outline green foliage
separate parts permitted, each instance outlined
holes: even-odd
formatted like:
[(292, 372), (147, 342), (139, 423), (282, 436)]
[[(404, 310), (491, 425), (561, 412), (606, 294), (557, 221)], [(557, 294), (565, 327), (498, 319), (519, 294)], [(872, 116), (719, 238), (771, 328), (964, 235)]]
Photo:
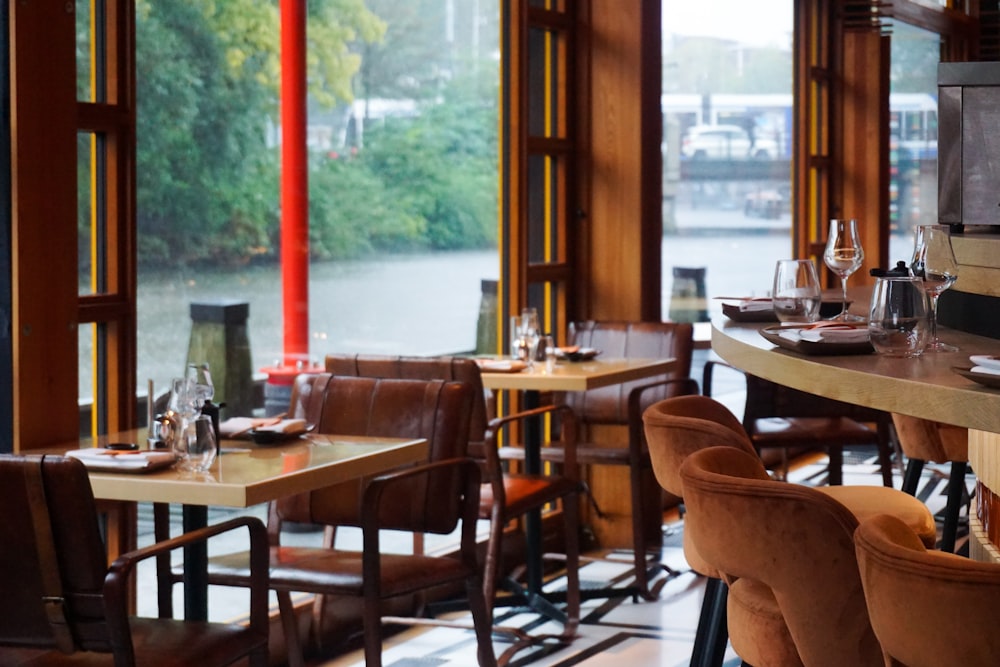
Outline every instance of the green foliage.
[[(137, 34), (137, 204), (139, 260), (165, 267), (206, 262), (217, 265), (247, 262), (256, 257), (277, 258), (280, 239), (279, 148), (267, 142), (277, 125), (280, 32), (277, 0), (136, 0)], [(495, 77), (488, 84), (441, 73), (447, 55), (441, 47), (439, 24), (428, 8), (441, 6), (438, 0), (422, 0), (420, 16), (391, 11), (391, 2), (369, 0), (394, 21), (397, 14), (410, 16), (411, 22), (386, 24), (360, 0), (311, 0), (308, 4), (307, 63), (310, 99), (319, 107), (349, 103), (352, 99), (352, 77), (381, 81), (379, 91), (402, 95), (409, 72), (431, 70), (430, 79), (418, 79), (429, 100), (416, 119), (393, 119), (365, 134), (365, 146), (348, 160), (314, 156), (309, 172), (311, 254), (318, 259), (354, 257), (374, 252), (483, 247), (495, 243), (497, 174)], [(373, 50), (365, 75), (359, 74), (366, 45), (385, 38), (391, 24), (398, 54), (390, 43), (380, 51)], [(86, 211), (81, 209), (81, 230), (87, 229)], [(422, 52), (429, 60), (414, 60)]]

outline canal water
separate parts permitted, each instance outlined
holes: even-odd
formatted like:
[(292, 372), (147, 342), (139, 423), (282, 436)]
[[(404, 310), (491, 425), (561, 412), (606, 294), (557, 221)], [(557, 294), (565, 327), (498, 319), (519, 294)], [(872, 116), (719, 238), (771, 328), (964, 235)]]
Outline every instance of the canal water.
[[(310, 357), (318, 364), (327, 352), (433, 355), (474, 351), (482, 296), (482, 280), (497, 280), (500, 268), (495, 250), (482, 251), (417, 254), (356, 261), (315, 263), (310, 267), (309, 315)], [(190, 304), (241, 300), (249, 304), (248, 334), (254, 368), (269, 367), (283, 356), (283, 324), (280, 268), (249, 266), (222, 270), (140, 273), (138, 299), (139, 348), (138, 379), (142, 393), (151, 378), (158, 389), (167, 387), (170, 379), (183, 373), (191, 329)], [(787, 223), (751, 229), (691, 229), (663, 238), (663, 316), (669, 312), (673, 267), (704, 267), (710, 313), (718, 307), (711, 296), (763, 294), (769, 290), (775, 260), (791, 255)], [(81, 396), (90, 396), (89, 377), (81, 367)], [(81, 358), (85, 358), (87, 341), (81, 336)]]

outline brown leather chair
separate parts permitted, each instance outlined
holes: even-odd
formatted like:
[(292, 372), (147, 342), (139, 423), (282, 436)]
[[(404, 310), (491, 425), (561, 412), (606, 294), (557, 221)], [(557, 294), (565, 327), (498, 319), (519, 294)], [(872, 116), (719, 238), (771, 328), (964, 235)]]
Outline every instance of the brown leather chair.
[[(308, 418), (318, 433), (391, 437), (420, 437), (429, 440), (428, 462), (379, 476), (373, 480), (353, 480), (271, 503), (267, 529), (271, 545), (270, 587), (277, 592), (291, 665), (302, 665), (302, 654), (290, 592), (357, 597), (362, 599), (366, 665), (381, 666), (381, 625), (384, 601), (447, 584), (464, 583), (474, 621), (480, 665), (496, 665), (491, 638), (490, 617), (483, 593), (482, 572), (474, 540), (480, 489), (479, 465), (467, 457), (472, 388), (461, 382), (345, 377), (322, 374), (309, 375)], [(335, 546), (295, 547), (280, 545), (282, 524), (288, 521), (325, 526), (356, 526), (363, 530), (363, 551), (338, 550)], [(459, 526), (461, 538), (458, 554), (440, 555), (379, 553), (379, 530), (394, 530), (449, 535)], [(238, 581), (246, 575), (244, 553), (209, 559), (209, 581), (215, 583)]]
[[(567, 575), (567, 621), (564, 635), (568, 640), (575, 632), (579, 615), (578, 477), (573, 459), (575, 431), (572, 412), (565, 407), (547, 406), (492, 419), (487, 393), (483, 386), (480, 367), (473, 359), (449, 356), (430, 357), (330, 354), (325, 357), (325, 369), (333, 375), (455, 380), (467, 383), (474, 390), (469, 422), (469, 454), (483, 464), (484, 485), (481, 490), (479, 517), (490, 521), (490, 534), (487, 546), (484, 576), (485, 598), (491, 607), (496, 604), (498, 580), (505, 575), (503, 540), (505, 528), (514, 520), (534, 509), (540, 509), (561, 501), (565, 531), (565, 563)], [(502, 429), (550, 414), (561, 419), (560, 443), (571, 457), (560, 474), (529, 475), (504, 472), (498, 451), (518, 446), (513, 437), (500, 438)], [(311, 392), (305, 385), (311, 381), (303, 376), (293, 389), (292, 412), (307, 415), (309, 407), (301, 407)]]
[(884, 485), (892, 488), (892, 449), (889, 413), (822, 397), (781, 385), (741, 371), (721, 362), (712, 360), (706, 363), (703, 373), (702, 390), (705, 395), (712, 396), (714, 368), (726, 368), (745, 376), (746, 399), (744, 408), (743, 425), (768, 468), (778, 468), (783, 476), (787, 474), (790, 456), (821, 448), (828, 456), (828, 483), (835, 486), (842, 483), (843, 450), (845, 446), (876, 446)]
[(881, 515), (863, 521), (854, 534), (856, 553), (869, 617), (875, 634), (880, 643), (886, 667), (938, 667), (942, 665), (960, 665), (964, 667), (993, 667), (1000, 663), (1000, 635), (996, 631), (996, 604), (1000, 597), (1000, 566), (971, 560), (952, 554), (928, 550), (906, 525), (891, 516)]
[(938, 549), (954, 553), (960, 516), (964, 506), (967, 510), (969, 500), (964, 480), (968, 470), (968, 429), (911, 416), (893, 413), (892, 420), (900, 447), (907, 460), (902, 487), (904, 492), (917, 496), (921, 472), (926, 462), (951, 463), (947, 497), (941, 540)]
[[(731, 447), (711, 447), (688, 455), (681, 467), (685, 502), (689, 510), (685, 523), (699, 554), (731, 581), (729, 624), (731, 645), (744, 661), (754, 665), (808, 665), (812, 667), (874, 667), (882, 665), (882, 653), (869, 621), (853, 543), (857, 519), (844, 505), (813, 488), (772, 480), (758, 457)], [(797, 655), (772, 659), (779, 637), (740, 633), (751, 625), (741, 622), (744, 611), (733, 604), (737, 587), (763, 586), (771, 590)]]
[[(620, 426), (627, 429), (627, 444), (623, 446), (613, 443), (595, 441), (588, 432), (586, 441), (577, 443), (576, 450), (577, 463), (582, 466), (615, 466), (628, 468), (630, 527), (635, 578), (632, 586), (617, 593), (637, 594), (646, 599), (655, 599), (668, 578), (677, 574), (661, 563), (663, 492), (655, 483), (643, 432), (642, 413), (651, 404), (669, 397), (698, 393), (698, 383), (690, 377), (693, 348), (693, 325), (689, 323), (666, 322), (583, 321), (569, 324), (567, 344), (597, 349), (606, 358), (674, 358), (677, 362), (673, 370), (660, 376), (582, 392), (568, 392), (557, 397), (555, 402), (573, 409), (581, 426)], [(543, 460), (561, 461), (563, 454), (558, 448), (542, 449)], [(650, 579), (663, 570), (669, 575), (654, 586), (650, 586)], [(600, 508), (600, 498), (593, 499), (599, 517), (608, 518)], [(616, 594), (615, 591), (588, 591), (589, 594)]]
[[(63, 457), (0, 455), (0, 499), (5, 517), (0, 523), (0, 588), (5, 602), (0, 606), (0, 665), (149, 665), (187, 667), (191, 665), (229, 665), (249, 657), (251, 666), (264, 667), (268, 664), (267, 546), (264, 525), (253, 517), (233, 519), (119, 556), (109, 567), (87, 470), (79, 460)], [(249, 624), (189, 622), (167, 618), (139, 618), (129, 615), (130, 586), (139, 562), (243, 527), (249, 531), (251, 544), (247, 577), (235, 584), (250, 587)]]
[[(680, 466), (691, 453), (713, 446), (727, 446), (757, 456), (754, 446), (740, 422), (725, 405), (709, 397), (699, 395), (675, 397), (655, 403), (644, 412), (643, 421), (653, 467), (658, 481), (666, 490), (683, 499), (683, 482), (679, 473)], [(936, 538), (935, 522), (926, 507), (914, 498), (894, 490), (878, 486), (822, 486), (815, 490), (839, 501), (860, 519), (881, 512), (893, 512), (913, 526), (931, 546)], [(710, 577), (695, 642), (692, 665), (720, 665), (724, 654), (726, 637), (725, 621), (726, 587), (718, 580), (719, 574), (699, 556), (691, 540), (691, 533), (684, 531), (685, 558), (694, 571)], [(756, 628), (751, 634), (755, 636), (783, 635), (775, 618), (774, 607), (765, 592), (757, 589), (737, 587), (733, 589), (740, 598), (732, 603), (742, 610), (758, 610), (739, 615), (744, 626)], [(788, 654), (788, 647), (776, 642), (770, 649)]]

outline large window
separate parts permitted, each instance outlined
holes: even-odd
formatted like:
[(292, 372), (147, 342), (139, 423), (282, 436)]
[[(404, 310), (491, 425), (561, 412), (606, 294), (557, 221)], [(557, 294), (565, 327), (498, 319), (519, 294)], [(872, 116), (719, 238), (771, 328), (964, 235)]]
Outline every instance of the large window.
[(792, 43), (793, 2), (785, 0), (749, 3), (733, 0), (705, 3), (663, 0), (663, 157), (664, 163), (663, 316), (678, 320), (700, 320), (706, 316), (706, 301), (697, 297), (762, 295), (769, 291), (776, 260), (793, 256), (791, 239)]
[[(136, 174), (138, 383), (143, 394), (149, 378), (161, 392), (188, 362), (192, 303), (248, 303), (248, 338), (255, 372), (287, 363), (317, 365), (328, 351), (429, 355), (495, 349), (495, 343), (476, 331), (495, 332), (488, 303), (497, 277), (497, 154), (498, 8), (495, 0), (398, 2), (367, 0), (348, 13), (341, 2), (309, 2), (307, 24), (309, 241), (308, 356), (290, 360), (284, 352), (282, 309), (284, 267), (280, 260), (280, 77), (278, 2), (136, 0), (137, 170)], [(99, 291), (101, 256), (91, 249), (107, 246), (101, 231), (102, 200), (81, 196), (81, 234), (81, 293)], [(92, 399), (100, 385), (101, 330), (81, 330), (81, 401)], [(100, 177), (102, 134), (81, 135), (80, 184), (87, 185)], [(80, 34), (86, 36), (90, 2), (81, 1)], [(96, 73), (89, 58), (81, 58), (81, 72)]]

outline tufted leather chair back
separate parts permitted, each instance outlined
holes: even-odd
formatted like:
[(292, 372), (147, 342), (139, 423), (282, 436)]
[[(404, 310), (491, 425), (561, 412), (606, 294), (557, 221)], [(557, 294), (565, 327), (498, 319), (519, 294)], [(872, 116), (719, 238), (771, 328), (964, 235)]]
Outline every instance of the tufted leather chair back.
[[(429, 445), (428, 462), (467, 457), (472, 391), (465, 383), (428, 380), (347, 377), (321, 373), (299, 376), (293, 388), (291, 413), (315, 424), (317, 433), (390, 437), (425, 438)], [(460, 514), (458, 486), (463, 482), (455, 475), (456, 467), (450, 467), (443, 471), (414, 477), (408, 485), (393, 485), (391, 492), (398, 500), (382, 502), (381, 526), (388, 529), (447, 534), (455, 528)], [(327, 525), (359, 525), (361, 501), (366, 480), (352, 480), (309, 493), (280, 500), (275, 507), (278, 519)], [(440, 489), (452, 489), (453, 493), (441, 493)]]
[[(693, 349), (693, 325), (689, 323), (662, 322), (586, 321), (571, 323), (568, 330), (568, 344), (594, 348), (601, 351), (602, 356), (610, 358), (676, 358), (678, 362), (674, 369), (663, 375), (586, 391), (566, 393), (560, 400), (572, 408), (582, 423), (627, 424), (629, 419), (628, 404), (629, 393), (637, 386), (671, 378), (687, 378), (690, 374)], [(644, 392), (642, 410), (657, 401), (683, 393), (682, 385), (667, 385)]]
[(473, 397), (469, 420), (469, 455), (478, 459), (484, 458), (483, 443), (490, 416), (490, 408), (488, 404), (488, 395), (483, 386), (480, 369), (473, 359), (450, 356), (430, 357), (351, 354), (330, 354), (325, 357), (325, 370), (335, 375), (362, 377), (378, 377), (408, 379), (457, 381), (468, 384), (472, 388)]
[[(5, 601), (0, 607), (0, 645), (19, 645), (54, 648), (56, 643), (41, 600), (46, 595), (42, 575), (56, 567), (65, 601), (64, 610), (75, 648), (110, 653), (111, 640), (103, 607), (102, 589), (107, 571), (106, 556), (97, 521), (97, 512), (86, 469), (80, 461), (67, 458), (6, 455), (0, 457), (0, 496), (4, 516), (0, 523), (0, 593)], [(45, 556), (45, 526), (37, 523), (40, 519), (33, 511), (43, 507), (51, 529), (51, 552)], [(40, 464), (40, 477), (34, 479), (31, 468), (37, 471)]]

